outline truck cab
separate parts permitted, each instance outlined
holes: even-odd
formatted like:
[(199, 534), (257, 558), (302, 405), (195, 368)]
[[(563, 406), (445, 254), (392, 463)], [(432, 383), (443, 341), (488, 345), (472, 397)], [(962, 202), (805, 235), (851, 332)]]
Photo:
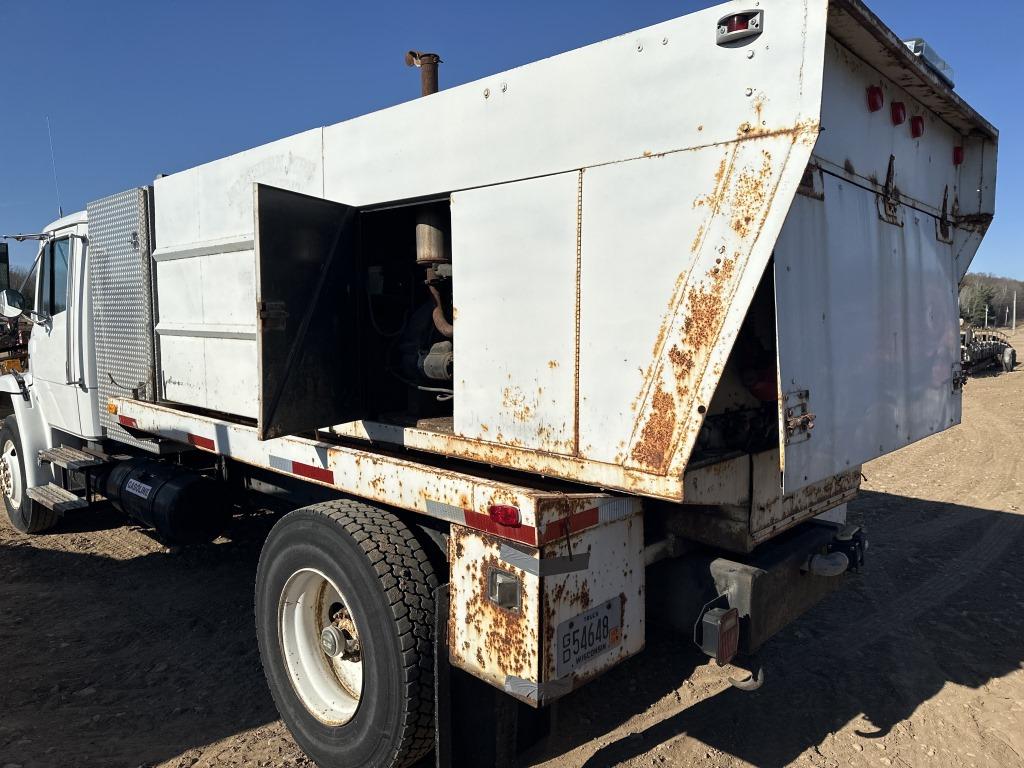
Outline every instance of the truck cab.
[[(27, 374), (9, 373), (0, 378), (0, 391), (10, 393), (15, 414), (5, 426), (20, 439), (3, 446), (3, 466), (0, 472), (12, 486), (25, 482), (22, 491), (51, 483), (55, 478), (51, 464), (40, 464), (32, 457), (24, 455), (20, 445), (48, 448), (68, 443), (82, 445), (99, 437), (97, 375), (93, 341), (92, 310), (89, 290), (87, 214), (81, 211), (52, 222), (39, 237), (40, 246), (33, 267), (35, 297), (33, 305), (25, 308), (33, 323), (28, 343), (29, 362)], [(28, 503), (23, 493), (15, 499)]]
[(92, 343), (90, 294), (88, 290), (88, 245), (86, 212), (82, 211), (65, 217), (46, 227), (48, 239), (42, 241), (37, 258), (34, 314), (35, 322), (29, 341), (29, 371), (33, 381), (33, 404), (45, 417), (45, 423), (54, 429), (87, 440), (99, 437), (96, 364)]

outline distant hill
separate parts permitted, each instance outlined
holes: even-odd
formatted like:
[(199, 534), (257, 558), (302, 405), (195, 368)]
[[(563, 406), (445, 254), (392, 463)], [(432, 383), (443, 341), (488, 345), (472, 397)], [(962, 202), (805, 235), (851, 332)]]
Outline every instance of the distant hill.
[(1024, 281), (983, 273), (968, 273), (960, 284), (960, 314), (966, 321), (978, 326), (984, 326), (987, 306), (989, 326), (1003, 326), (1012, 322), (1014, 292), (1017, 292), (1019, 320), (1024, 323)]

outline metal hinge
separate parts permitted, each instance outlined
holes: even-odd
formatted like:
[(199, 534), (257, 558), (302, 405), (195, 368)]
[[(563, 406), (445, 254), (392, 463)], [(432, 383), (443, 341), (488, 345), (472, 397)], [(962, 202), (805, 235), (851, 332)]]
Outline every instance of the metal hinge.
[[(953, 226), (948, 209), (948, 198), (949, 188), (947, 184), (945, 188), (942, 203), (941, 216), (935, 219), (936, 231), (936, 239), (940, 242), (947, 244), (952, 244), (954, 240), (953, 233)], [(953, 207), (955, 212), (958, 212), (958, 203), (955, 197)]]
[(952, 363), (951, 376), (951, 387), (953, 393), (962, 392), (967, 381), (968, 377), (966, 372), (964, 371), (960, 362)]
[(257, 302), (257, 312), (262, 330), (275, 330), (282, 331), (286, 329), (288, 314), (285, 302)]
[(876, 197), (879, 219), (900, 227), (904, 226), (903, 215), (903, 208), (900, 202), (900, 195), (895, 186), (895, 155), (890, 155), (884, 191)]
[(802, 442), (810, 439), (815, 422), (815, 414), (809, 410), (809, 389), (787, 392), (784, 396), (785, 419), (784, 421), (786, 445)]

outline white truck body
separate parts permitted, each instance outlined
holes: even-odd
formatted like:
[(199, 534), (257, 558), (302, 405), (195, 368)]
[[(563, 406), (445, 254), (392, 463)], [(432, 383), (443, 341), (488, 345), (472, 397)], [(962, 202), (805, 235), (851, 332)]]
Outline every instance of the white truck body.
[[(447, 642), (451, 663), (536, 706), (563, 695), (643, 647), (647, 562), (672, 553), (675, 536), (743, 557), (821, 514), (840, 520), (858, 487), (861, 463), (959, 423), (961, 410), (957, 290), (993, 214), (997, 132), (857, 0), (738, 0), (355, 119), (306, 132), (169, 176), (90, 205), (89, 212), (54, 223), (41, 254), (37, 310), (53, 316), (33, 329), (29, 376), (0, 378), (14, 402), (25, 456), (61, 445), (109, 441), (155, 453), (194, 448), (246, 468), (254, 488), (294, 480), (413, 513), (447, 527), (451, 598)], [(439, 402), (394, 396), (383, 370), (394, 345), (373, 315), (378, 286), (416, 257), (409, 217), (427, 207), (447, 223), (455, 368)], [(559, 656), (569, 626), (596, 612), (614, 632), (597, 651)], [(45, 304), (55, 242), (71, 248), (65, 309)], [(510, 575), (519, 591), (515, 610), (495, 606), (494, 569)], [(50, 465), (22, 462), (30, 488), (59, 479)], [(832, 587), (821, 586), (789, 605), (797, 614)], [(792, 615), (762, 623), (754, 647)], [(395, 312), (405, 333), (413, 306)]]
[[(451, 200), (457, 372), (452, 424), (433, 431), (360, 420), (335, 427), (343, 435), (388, 435), (397, 443), (666, 499), (684, 499), (684, 470), (755, 290), (774, 251), (780, 377), (784, 393), (807, 391), (815, 420), (812, 440), (781, 446), (780, 462), (787, 494), (958, 422), (956, 287), (979, 242), (977, 218), (992, 214), (996, 134), (882, 28), (861, 26), (870, 15), (857, 3), (768, 3), (763, 34), (742, 48), (715, 45), (715, 23), (734, 6), (720, 6), (333, 126), (310, 131), (155, 181), (161, 382), (165, 400), (251, 418), (259, 417), (258, 286), (252, 182), (263, 183), (362, 208), (425, 197)], [(891, 225), (877, 214), (892, 156), (901, 224)], [(870, 113), (863, 94), (876, 82), (884, 92), (885, 108)], [(907, 105), (908, 122), (895, 127), (888, 116), (892, 101)], [(814, 196), (796, 194), (810, 163)], [(925, 120), (924, 136), (913, 138), (907, 124), (917, 116)], [(936, 233), (943, 214), (952, 222), (948, 243)], [(956, 166), (952, 152), (962, 145), (965, 161)]]

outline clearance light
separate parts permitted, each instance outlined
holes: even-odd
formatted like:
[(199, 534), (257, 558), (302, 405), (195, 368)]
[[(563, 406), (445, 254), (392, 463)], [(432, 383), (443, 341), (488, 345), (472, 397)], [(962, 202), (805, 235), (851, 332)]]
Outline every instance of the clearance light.
[(964, 159), (964, 148), (961, 146), (955, 146), (953, 149), (953, 162), (954, 166), (958, 166), (962, 164)]
[(910, 121), (910, 130), (912, 138), (920, 138), (923, 134), (925, 125), (923, 116), (913, 116)]
[(727, 18), (726, 23), (727, 32), (734, 32), (747, 30), (749, 26), (750, 16), (746, 14), (738, 14)]
[(893, 125), (901, 125), (907, 120), (907, 112), (905, 103), (896, 101), (891, 104), (891, 114)]
[(112, 401), (108, 401), (107, 405), (107, 409), (108, 413), (116, 416), (118, 412), (118, 408), (116, 403)]
[(870, 112), (878, 112), (884, 107), (884, 95), (881, 87), (872, 85), (867, 88), (867, 99), (868, 107)]
[(719, 45), (756, 36), (763, 32), (763, 11), (757, 10), (752, 10), (743, 12), (731, 14), (718, 20), (717, 25), (716, 41)]
[(517, 507), (509, 505), (490, 505), (488, 508), (488, 514), (492, 520), (501, 525), (511, 527), (519, 527), (521, 523), (520, 511)]

